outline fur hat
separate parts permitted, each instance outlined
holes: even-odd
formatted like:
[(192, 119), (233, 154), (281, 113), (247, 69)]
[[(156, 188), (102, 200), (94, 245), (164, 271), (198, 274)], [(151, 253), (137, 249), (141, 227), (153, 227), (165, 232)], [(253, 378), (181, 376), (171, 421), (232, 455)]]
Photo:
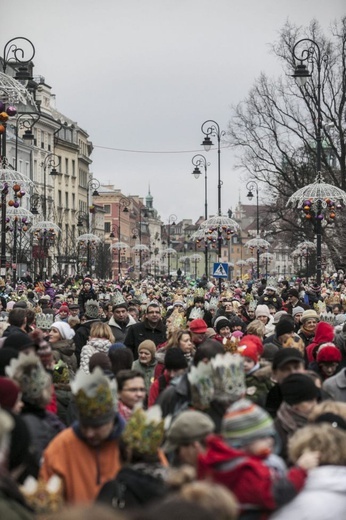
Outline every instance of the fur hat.
[(258, 439), (275, 435), (275, 430), (272, 418), (264, 409), (257, 405), (246, 399), (240, 399), (231, 405), (226, 412), (222, 420), (221, 433), (226, 442), (232, 446), (240, 448)]
[(85, 314), (87, 318), (92, 319), (97, 319), (99, 316), (99, 305), (97, 301), (95, 300), (88, 300), (85, 304)]
[(51, 327), (52, 328), (56, 328), (59, 332), (62, 340), (71, 340), (75, 336), (75, 332), (70, 326), (68, 323), (61, 321), (57, 321), (59, 322), (54, 322)]
[(147, 350), (150, 352), (152, 359), (153, 359), (156, 353), (156, 347), (155, 343), (151, 340), (148, 339), (141, 342), (138, 347), (138, 354), (142, 349)]

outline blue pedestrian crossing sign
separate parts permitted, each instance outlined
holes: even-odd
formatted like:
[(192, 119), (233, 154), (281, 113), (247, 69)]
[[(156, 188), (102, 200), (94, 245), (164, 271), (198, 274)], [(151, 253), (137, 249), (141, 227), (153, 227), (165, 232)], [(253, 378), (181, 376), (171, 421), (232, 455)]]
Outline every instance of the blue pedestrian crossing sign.
[(215, 262), (213, 268), (213, 277), (218, 278), (228, 278), (228, 269), (229, 267), (227, 263), (223, 263)]

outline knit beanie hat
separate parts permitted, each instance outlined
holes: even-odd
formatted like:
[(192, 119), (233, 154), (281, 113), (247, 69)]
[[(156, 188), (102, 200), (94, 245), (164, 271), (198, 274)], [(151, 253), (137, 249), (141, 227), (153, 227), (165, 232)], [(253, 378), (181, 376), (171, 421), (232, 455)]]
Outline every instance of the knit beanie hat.
[(256, 308), (255, 314), (256, 318), (260, 317), (261, 316), (265, 316), (269, 318), (270, 318), (271, 315), (270, 314), (269, 309), (267, 305), (258, 305)]
[(282, 310), (275, 313), (273, 317), (273, 324), (275, 325), (280, 321), (281, 317), (286, 315), (286, 317), (288, 313), (286, 311)]
[(92, 286), (93, 283), (91, 278), (87, 277), (85, 279), (84, 277), (82, 284), (83, 282), (83, 286), (85, 283), (88, 283)]
[(304, 313), (304, 309), (302, 307), (298, 306), (297, 306), (292, 309), (292, 314), (293, 318), (296, 314), (302, 314)]
[(327, 343), (321, 345), (318, 350), (316, 359), (317, 363), (338, 363), (341, 361), (342, 357), (340, 350), (332, 343)]
[(218, 334), (219, 334), (221, 329), (225, 327), (227, 327), (231, 328), (231, 324), (229, 320), (225, 318), (219, 319), (215, 326), (215, 328)]
[(112, 351), (119, 349), (122, 349), (127, 348), (124, 344), (120, 342), (117, 342), (111, 345), (110, 346), (108, 352), (109, 354)]
[(89, 361), (89, 370), (91, 374), (96, 367), (100, 367), (103, 371), (105, 373), (110, 373), (112, 369), (111, 361), (110, 360), (107, 354), (103, 352), (95, 352), (91, 357)]
[(239, 347), (249, 344), (249, 342), (256, 345), (259, 356), (263, 355), (263, 343), (261, 339), (257, 336), (251, 334), (247, 334), (241, 339), (239, 343)]
[(319, 398), (319, 390), (316, 386), (315, 383), (311, 377), (305, 374), (301, 373), (293, 373), (285, 378), (280, 385), (280, 389), (282, 394), (283, 401), (291, 405), (298, 404), (305, 401), (308, 401)]
[(166, 369), (171, 370), (186, 369), (188, 366), (187, 361), (181, 349), (180, 348), (172, 347), (174, 348), (169, 348), (166, 353), (164, 361), (165, 367)]
[(61, 314), (59, 313), (64, 312), (68, 314), (70, 313), (70, 310), (67, 304), (66, 303), (62, 303), (57, 313), (57, 314)]
[(16, 403), (20, 392), (20, 388), (18, 384), (10, 378), (6, 377), (0, 377), (0, 407), (6, 409), (11, 410)]
[(277, 352), (279, 351), (279, 347), (273, 343), (266, 343), (264, 346), (264, 350), (262, 356), (263, 359), (270, 362), (273, 362), (274, 357)]
[(298, 298), (299, 298), (299, 294), (297, 289), (293, 288), (291, 288), (288, 292), (288, 296), (292, 296)]
[(303, 323), (308, 320), (313, 318), (319, 321), (319, 317), (316, 311), (312, 309), (308, 309), (304, 311), (301, 318), (301, 323)]
[(29, 348), (34, 347), (34, 343), (33, 341), (29, 336), (29, 335), (23, 332), (14, 332), (7, 337), (3, 345), (3, 348), (12, 348), (18, 351), (19, 352), (21, 352)]
[(138, 347), (138, 354), (142, 349), (149, 351), (151, 355), (152, 359), (153, 359), (156, 353), (156, 347), (155, 343), (151, 340), (148, 340), (148, 339), (141, 342)]
[(71, 328), (69, 324), (65, 322), (60, 321), (58, 322), (54, 322), (51, 327), (52, 328), (56, 328), (59, 332), (62, 340), (72, 340), (75, 335), (75, 331)]
[(258, 350), (256, 345), (250, 342), (247, 344), (249, 345), (245, 345), (239, 348), (239, 352), (243, 357), (250, 358), (255, 364), (258, 363), (259, 357), (259, 355)]
[(293, 320), (288, 318), (281, 318), (279, 322), (277, 323), (276, 328), (276, 334), (277, 338), (285, 334), (291, 333), (295, 331), (295, 326)]
[(222, 420), (221, 429), (221, 433), (226, 442), (232, 446), (240, 448), (258, 439), (275, 435), (275, 430), (273, 425), (273, 421), (269, 414), (262, 408), (246, 399), (240, 399), (231, 405), (226, 412)]

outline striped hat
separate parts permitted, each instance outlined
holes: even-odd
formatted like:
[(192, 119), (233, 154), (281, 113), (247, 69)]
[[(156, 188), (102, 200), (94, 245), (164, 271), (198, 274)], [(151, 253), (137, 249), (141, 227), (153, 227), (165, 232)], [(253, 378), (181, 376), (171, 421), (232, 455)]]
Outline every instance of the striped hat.
[(263, 409), (250, 401), (246, 399), (240, 399), (231, 405), (226, 412), (223, 418), (221, 428), (221, 434), (227, 443), (234, 447), (242, 447), (260, 438), (271, 436), (275, 436), (275, 431), (272, 420), (269, 414)]

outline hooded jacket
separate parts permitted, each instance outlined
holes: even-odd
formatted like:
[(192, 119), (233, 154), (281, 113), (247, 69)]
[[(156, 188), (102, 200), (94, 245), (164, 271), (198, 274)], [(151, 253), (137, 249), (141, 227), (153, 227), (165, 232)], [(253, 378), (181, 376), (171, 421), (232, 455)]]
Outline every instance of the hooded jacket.
[(218, 435), (212, 435), (207, 438), (207, 451), (198, 457), (198, 479), (210, 479), (216, 483), (221, 484), (234, 493), (239, 502), (242, 512), (249, 511), (254, 513), (253, 518), (263, 519), (268, 518), (269, 513), (294, 496), (303, 486), (306, 476), (306, 472), (299, 468), (295, 467), (290, 470), (284, 478), (273, 475), (273, 470), (266, 465), (263, 458), (257, 456), (249, 455), (245, 452), (229, 446)]
[(324, 322), (319, 322), (316, 327), (314, 340), (307, 346), (306, 351), (308, 362), (311, 363), (317, 359), (315, 359), (318, 348), (321, 344), (333, 341), (334, 337), (334, 327), (328, 323)]
[(71, 379), (75, 373), (77, 369), (77, 361), (75, 353), (75, 346), (73, 340), (62, 340), (52, 344), (51, 345), (54, 359), (56, 363), (62, 360), (67, 365), (70, 375)]
[(87, 344), (83, 347), (81, 352), (80, 367), (86, 374), (89, 374), (89, 362), (92, 355), (96, 353), (101, 352), (108, 354), (109, 349), (111, 342), (107, 339), (96, 338), (92, 338), (88, 340)]
[(40, 475), (46, 482), (54, 474), (58, 475), (63, 481), (64, 496), (67, 503), (71, 504), (84, 503), (82, 504), (92, 503), (96, 498), (102, 486), (107, 482), (114, 478), (120, 469), (120, 460), (118, 440), (124, 428), (124, 420), (118, 415), (110, 436), (97, 447), (90, 446), (83, 437), (78, 422), (55, 437), (44, 452)]
[(114, 318), (114, 316), (111, 317), (108, 323), (111, 329), (116, 342), (119, 342), (124, 343), (124, 342), (127, 332), (128, 327), (137, 323), (133, 317), (129, 314), (128, 316), (127, 323), (124, 323), (122, 327)]

